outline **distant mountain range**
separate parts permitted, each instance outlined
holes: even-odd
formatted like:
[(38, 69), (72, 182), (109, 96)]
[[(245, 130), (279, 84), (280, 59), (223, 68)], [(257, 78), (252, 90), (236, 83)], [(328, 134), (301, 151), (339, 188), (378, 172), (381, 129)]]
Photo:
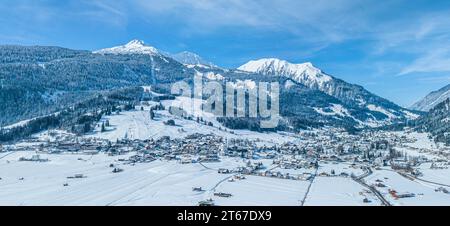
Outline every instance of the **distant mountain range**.
[[(159, 93), (169, 93), (170, 85), (179, 80), (190, 81), (195, 73), (204, 73), (206, 78), (224, 82), (228, 81), (247, 84), (262, 81), (276, 81), (281, 83), (280, 103), (282, 120), (282, 129), (297, 129), (326, 126), (353, 128), (375, 127), (418, 118), (420, 112), (410, 111), (371, 93), (360, 86), (348, 83), (323, 72), (310, 63), (296, 64), (277, 59), (262, 59), (248, 62), (237, 69), (223, 69), (205, 61), (199, 56), (192, 53), (168, 54), (138, 40), (134, 40), (124, 45), (100, 50), (94, 52), (73, 50), (57, 47), (0, 46), (0, 77), (2, 84), (0, 91), (0, 125), (8, 125), (18, 121), (58, 111), (62, 107), (69, 106), (75, 102), (106, 91), (126, 87), (150, 85)], [(248, 120), (242, 119), (238, 123), (230, 119), (223, 122), (229, 126), (249, 129)]]
[(281, 76), (285, 76), (295, 81), (305, 85), (311, 88), (323, 89), (326, 83), (332, 80), (332, 77), (321, 72), (321, 70), (313, 66), (312, 63), (293, 64), (286, 61), (274, 58), (265, 59), (253, 60), (239, 67), (238, 69), (244, 71), (267, 75)]
[(360, 118), (363, 122), (374, 121), (378, 122), (383, 121), (386, 123), (402, 119), (416, 119), (419, 115), (406, 109), (402, 108), (395, 104), (387, 100), (373, 94), (358, 85), (350, 84), (325, 73), (315, 67), (310, 63), (294, 64), (278, 59), (270, 58), (251, 61), (238, 68), (240, 70), (267, 75), (286, 77), (311, 89), (320, 91), (337, 99), (349, 107), (358, 109), (365, 112), (367, 117)]
[(422, 99), (411, 106), (410, 109), (418, 110), (423, 111), (428, 111), (444, 101), (449, 98), (450, 98), (450, 84), (436, 91), (432, 92)]
[(212, 63), (205, 60), (203, 58), (196, 54), (191, 52), (185, 51), (182, 52), (174, 54), (168, 54), (169, 57), (171, 57), (179, 62), (184, 64), (187, 65), (203, 65), (211, 67), (218, 67)]
[(197, 54), (191, 52), (185, 51), (178, 53), (174, 54), (159, 50), (154, 47), (150, 46), (146, 44), (141, 40), (133, 40), (124, 45), (98, 50), (92, 53), (105, 54), (113, 54), (117, 55), (122, 54), (122, 55), (127, 54), (133, 54), (156, 55), (162, 55), (173, 59), (183, 64), (188, 65), (201, 65), (213, 67), (218, 67), (212, 63), (205, 60)]
[(447, 99), (438, 104), (434, 107), (425, 115), (417, 120), (417, 124), (418, 128), (426, 132), (430, 132), (436, 141), (443, 142), (450, 145), (450, 100), (448, 97)]

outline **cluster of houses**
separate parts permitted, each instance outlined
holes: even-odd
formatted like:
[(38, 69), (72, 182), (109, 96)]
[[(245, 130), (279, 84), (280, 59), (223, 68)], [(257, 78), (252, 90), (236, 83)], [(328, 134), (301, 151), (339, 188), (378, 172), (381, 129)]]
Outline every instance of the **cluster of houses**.
[(318, 163), (317, 159), (309, 158), (311, 159), (305, 158), (297, 158), (293, 157), (289, 158), (285, 156), (280, 157), (280, 158), (273, 160), (273, 164), (275, 164), (284, 169), (303, 169), (316, 168), (318, 167)]
[(19, 158), (19, 161), (23, 161), (38, 162), (47, 162), (50, 160), (46, 159), (40, 158), (40, 155), (34, 155), (30, 158), (23, 157)]
[[(48, 140), (33, 138), (23, 141), (36, 145), (26, 145), (0, 146), (0, 151), (19, 151), (23, 150), (54, 154), (63, 153), (73, 153), (96, 154), (102, 152), (113, 156), (134, 153), (125, 159), (118, 159), (126, 164), (145, 163), (151, 162), (156, 160), (177, 161), (181, 164), (220, 162), (222, 157), (240, 158), (246, 161), (250, 160), (247, 165), (231, 169), (220, 169), (218, 173), (229, 173), (303, 180), (309, 180), (312, 175), (308, 173), (289, 174), (289, 170), (308, 169), (317, 169), (322, 162), (331, 162), (335, 163), (344, 162), (352, 164), (362, 163), (374, 167), (389, 166), (396, 170), (400, 170), (416, 175), (421, 175), (416, 166), (426, 162), (432, 162), (430, 169), (442, 169), (448, 167), (448, 160), (441, 163), (421, 157), (407, 157), (395, 148), (402, 147), (415, 140), (408, 137), (388, 132), (367, 132), (356, 135), (349, 134), (343, 131), (336, 131), (332, 129), (324, 131), (304, 132), (304, 134), (298, 134), (298, 139), (280, 144), (267, 144), (261, 145), (258, 139), (253, 140), (247, 139), (226, 138), (211, 134), (203, 134), (195, 133), (182, 138), (174, 138), (164, 136), (157, 139), (137, 140), (123, 139), (113, 142), (104, 139), (85, 137), (64, 133), (54, 133), (48, 132)], [(280, 172), (267, 169), (261, 162), (254, 162), (263, 159), (272, 159), (272, 164), (288, 171), (279, 170)], [(19, 161), (30, 161), (41, 162), (46, 161), (37, 155), (30, 158), (23, 158)], [(450, 151), (417, 149), (421, 152), (438, 151), (440, 156), (449, 155)], [(322, 172), (328, 176), (349, 176), (347, 175), (334, 175), (328, 172)]]
[(277, 178), (282, 179), (299, 180), (306, 181), (310, 180), (315, 176), (311, 173), (303, 172), (304, 173), (297, 174), (283, 173), (279, 171), (263, 171), (265, 172), (260, 172), (255, 174), (255, 175), (260, 176)]

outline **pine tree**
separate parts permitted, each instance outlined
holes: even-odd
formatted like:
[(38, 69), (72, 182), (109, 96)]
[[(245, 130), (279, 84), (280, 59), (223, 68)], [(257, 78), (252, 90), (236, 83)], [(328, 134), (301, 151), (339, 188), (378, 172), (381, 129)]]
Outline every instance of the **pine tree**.
[(155, 116), (154, 111), (153, 113), (153, 109), (151, 109), (150, 112), (150, 119), (153, 120)]
[(91, 130), (91, 126), (89, 122), (86, 122), (83, 127), (83, 132), (86, 133), (90, 131)]

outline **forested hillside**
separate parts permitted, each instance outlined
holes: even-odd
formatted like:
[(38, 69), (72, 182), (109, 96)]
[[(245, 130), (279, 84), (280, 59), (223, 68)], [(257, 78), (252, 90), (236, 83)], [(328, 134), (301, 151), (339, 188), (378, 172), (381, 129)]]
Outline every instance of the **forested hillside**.
[(117, 88), (141, 85), (156, 84), (167, 89), (164, 84), (170, 83), (189, 77), (188, 73), (192, 73), (181, 64), (169, 58), (143, 55), (107, 55), (95, 54), (85, 51), (70, 50), (57, 47), (34, 47), (0, 46), (0, 80), (1, 84), (0, 95), (0, 126), (8, 125), (17, 121), (51, 113), (74, 103), (74, 101), (91, 97), (98, 92)]
[(450, 145), (450, 98), (437, 105), (428, 112), (425, 116), (420, 118), (417, 123), (419, 129), (423, 131), (430, 132), (436, 141), (443, 142)]

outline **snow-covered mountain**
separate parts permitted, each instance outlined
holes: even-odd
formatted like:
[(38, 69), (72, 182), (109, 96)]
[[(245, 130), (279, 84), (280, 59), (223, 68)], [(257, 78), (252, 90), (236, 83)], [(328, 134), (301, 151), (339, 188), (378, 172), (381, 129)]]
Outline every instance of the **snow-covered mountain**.
[(102, 54), (124, 55), (131, 54), (138, 54), (145, 55), (158, 56), (164, 58), (170, 58), (182, 64), (192, 67), (198, 66), (199, 67), (209, 67), (207, 68), (218, 67), (212, 63), (205, 60), (197, 54), (191, 52), (185, 51), (178, 53), (174, 54), (167, 52), (159, 50), (153, 46), (147, 45), (144, 41), (135, 39), (131, 41), (124, 45), (93, 51), (93, 53)]
[(147, 45), (141, 40), (133, 40), (124, 45), (108, 48), (95, 51), (92, 53), (105, 54), (145, 54), (152, 55), (159, 54), (159, 50), (154, 47)]
[(244, 71), (262, 74), (266, 75), (287, 76), (295, 81), (310, 87), (313, 86), (321, 87), (327, 82), (333, 79), (324, 73), (319, 69), (313, 66), (310, 62), (299, 64), (293, 64), (286, 61), (274, 58), (264, 58), (266, 59), (253, 60), (239, 67), (238, 69)]
[(311, 63), (294, 64), (287, 61), (274, 58), (263, 58), (265, 59), (253, 60), (239, 67), (238, 70), (259, 74), (274, 76), (280, 76), (289, 78), (305, 86), (314, 90), (318, 90), (336, 98), (348, 105), (355, 106), (366, 109), (375, 114), (380, 114), (385, 115), (388, 121), (392, 121), (402, 119), (414, 119), (418, 117), (418, 115), (387, 100), (369, 92), (362, 87), (358, 85), (351, 84), (327, 74), (318, 68), (317, 68)]
[(169, 56), (181, 63), (187, 65), (201, 65), (213, 67), (217, 67), (214, 64), (205, 60), (197, 54), (188, 51), (184, 51), (179, 53), (173, 54), (169, 54)]
[[(8, 117), (0, 117), (0, 126), (12, 124), (16, 122), (51, 113), (81, 98), (85, 98), (98, 92), (133, 86), (151, 85), (158, 92), (166, 94), (170, 92), (170, 86), (175, 82), (182, 80), (190, 81), (195, 73), (203, 73), (209, 80), (251, 84), (276, 81), (281, 84), (280, 99), (280, 112), (283, 117), (285, 128), (306, 128), (326, 126), (332, 126), (349, 128), (354, 127), (362, 128), (368, 126), (373, 127), (390, 124), (408, 119), (414, 119), (418, 115), (371, 93), (360, 86), (347, 83), (323, 72), (310, 63), (294, 64), (278, 59), (264, 59), (250, 62), (236, 70), (205, 66), (196, 63), (205, 63), (195, 54), (183, 53), (184, 59), (175, 60), (164, 52), (145, 44), (141, 41), (134, 40), (124, 45), (92, 52), (71, 50), (57, 47), (34, 47), (12, 46), (0, 47), (0, 64), (4, 73), (15, 75), (2, 81), (7, 89), (0, 89), (0, 113)], [(40, 107), (31, 108), (36, 110), (30, 112), (30, 106), (36, 106)], [(191, 64), (183, 64), (178, 61), (183, 61)], [(252, 124), (247, 123), (251, 128)]]
[(0, 127), (21, 121), (53, 113), (62, 108), (87, 98), (96, 93), (128, 87), (144, 85), (151, 85), (163, 90), (170, 90), (170, 84), (180, 80), (191, 78), (194, 70), (190, 69), (173, 59), (160, 54), (125, 54), (129, 53), (157, 53), (152, 47), (145, 46), (142, 42), (134, 41), (123, 46), (103, 51), (99, 54), (88, 51), (72, 50), (59, 47), (29, 46), (0, 46), (0, 74), (7, 74), (11, 75), (1, 79), (2, 87), (0, 91)]
[(432, 92), (422, 99), (414, 104), (410, 107), (411, 109), (423, 111), (428, 111), (440, 103), (444, 101), (448, 98), (450, 98), (450, 84), (436, 91)]

